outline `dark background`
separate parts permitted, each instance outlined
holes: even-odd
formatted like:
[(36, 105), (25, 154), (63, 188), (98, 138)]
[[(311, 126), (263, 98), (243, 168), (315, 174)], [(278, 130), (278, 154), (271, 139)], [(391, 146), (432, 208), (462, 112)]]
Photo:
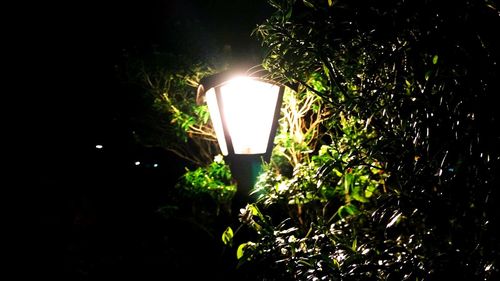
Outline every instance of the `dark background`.
[(264, 1), (157, 0), (153, 1), (74, 1), (58, 3), (19, 4), (7, 26), (12, 27), (11, 38), (7, 43), (12, 51), (11, 55), (14, 91), (24, 96), (14, 117), (17, 121), (13, 133), (18, 138), (15, 162), (19, 174), (11, 185), (20, 199), (12, 210), (17, 236), (13, 259), (21, 264), (15, 276), (32, 275), (37, 278), (61, 278), (67, 280), (133, 279), (144, 280), (226, 279), (230, 266), (220, 258), (221, 246), (204, 240), (203, 235), (185, 225), (165, 220), (157, 211), (167, 200), (168, 193), (184, 170), (185, 162), (162, 149), (144, 147), (136, 143), (130, 125), (141, 111), (141, 98), (127, 88), (116, 74), (116, 69), (131, 57), (141, 57), (156, 52), (184, 53), (200, 51), (200, 57), (210, 57), (212, 51), (229, 50), (234, 62), (256, 59), (261, 52), (258, 41), (250, 35), (252, 29), (273, 11)]

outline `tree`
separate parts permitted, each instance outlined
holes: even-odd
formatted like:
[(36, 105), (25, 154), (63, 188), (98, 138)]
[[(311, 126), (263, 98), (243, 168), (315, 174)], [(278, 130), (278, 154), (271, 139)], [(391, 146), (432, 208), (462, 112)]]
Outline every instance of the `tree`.
[(269, 1), (278, 11), (256, 30), (270, 52), (264, 64), (277, 78), (295, 82), (319, 96), (328, 107), (328, 119), (322, 122), (323, 135), (318, 142), (324, 145), (302, 152), (313, 156), (293, 166), (293, 175), (284, 176), (281, 170), (269, 167), (256, 186), (265, 192), (259, 204), (249, 206), (241, 220), (258, 234), (254, 241), (242, 245), (239, 257), (243, 260), (267, 260), (281, 263), (293, 279), (374, 280), (437, 280), (445, 278), (464, 280), (494, 280), (499, 274), (499, 260), (498, 222), (495, 217), (499, 166), (499, 133), (498, 114), (491, 105), (498, 90), (498, 44), (490, 28), (500, 26), (498, 10), (491, 1), (458, 1), (450, 5), (437, 1), (292, 1)]

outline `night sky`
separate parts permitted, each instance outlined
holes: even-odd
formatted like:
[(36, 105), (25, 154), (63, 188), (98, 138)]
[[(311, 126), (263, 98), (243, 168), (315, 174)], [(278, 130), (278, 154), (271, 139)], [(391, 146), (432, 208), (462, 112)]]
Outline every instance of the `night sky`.
[(220, 245), (207, 245), (193, 233), (191, 239), (192, 243), (181, 252), (176, 244), (188, 234), (178, 230), (184, 226), (167, 224), (156, 211), (165, 201), (166, 192), (183, 172), (186, 163), (160, 148), (146, 148), (134, 142), (130, 121), (132, 112), (137, 115), (139, 98), (116, 77), (116, 69), (128, 58), (146, 56), (156, 51), (176, 53), (191, 50), (200, 50), (200, 58), (209, 57), (211, 52), (230, 47), (234, 63), (255, 60), (262, 52), (256, 38), (250, 36), (252, 29), (273, 11), (264, 1), (244, 0), (166, 0), (161, 1), (72, 1), (54, 4), (18, 4), (19, 17), (10, 24), (19, 27), (10, 43), (16, 54), (13, 58), (17, 68), (13, 70), (17, 87), (28, 91), (29, 102), (23, 103), (18, 113), (20, 122), (16, 127), (16, 135), (20, 137), (20, 148), (16, 163), (24, 171), (13, 185), (21, 199), (12, 210), (17, 228), (22, 231), (21, 241), (15, 255), (21, 265), (18, 275), (30, 274), (40, 278), (62, 278), (66, 280), (90, 280), (131, 278), (141, 280), (182, 280), (173, 276), (195, 279), (200, 276), (209, 277), (224, 273), (214, 265), (213, 254), (218, 252)]

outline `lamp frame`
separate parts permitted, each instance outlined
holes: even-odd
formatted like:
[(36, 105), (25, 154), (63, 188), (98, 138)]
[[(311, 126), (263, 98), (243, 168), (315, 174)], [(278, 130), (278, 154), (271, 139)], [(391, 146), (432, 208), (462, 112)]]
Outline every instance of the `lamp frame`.
[[(271, 156), (278, 125), (278, 121), (280, 116), (285, 86), (272, 80), (264, 78), (270, 74), (262, 69), (254, 72), (250, 75), (247, 73), (242, 73), (227, 71), (208, 76), (202, 79), (198, 88), (197, 99), (197, 103), (200, 104), (204, 103), (205, 91), (214, 88), (223, 130), (224, 137), (228, 153), (227, 158), (242, 157), (255, 157), (259, 158), (261, 157), (267, 162), (269, 161)], [(221, 91), (220, 88), (227, 83), (238, 74), (245, 77), (275, 85), (279, 87), (278, 95), (275, 108), (268, 141), (265, 153), (257, 154), (236, 154), (234, 150), (232, 139), (228, 129), (227, 119), (225, 115), (224, 105), (222, 101)]]

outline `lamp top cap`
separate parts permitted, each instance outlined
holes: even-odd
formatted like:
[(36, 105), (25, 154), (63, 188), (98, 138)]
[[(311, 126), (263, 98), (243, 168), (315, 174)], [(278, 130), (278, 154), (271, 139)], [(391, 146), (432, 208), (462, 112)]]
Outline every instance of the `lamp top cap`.
[(243, 70), (241, 69), (233, 69), (225, 71), (208, 76), (201, 79), (200, 83), (204, 88), (206, 90), (220, 85), (227, 81), (228, 81), (237, 76), (245, 76), (251, 78), (257, 79), (270, 82), (274, 84), (280, 84), (270, 79), (271, 74), (266, 70), (259, 65), (248, 69)]
[(233, 69), (210, 75), (201, 79), (199, 86), (198, 85), (197, 97), (196, 99), (198, 104), (202, 104), (204, 99), (205, 92), (210, 89), (221, 85), (235, 77), (239, 76), (243, 76), (256, 79), (278, 85), (283, 86), (282, 84), (272, 80), (270, 72), (264, 69), (261, 65), (258, 65), (253, 67), (245, 69)]

